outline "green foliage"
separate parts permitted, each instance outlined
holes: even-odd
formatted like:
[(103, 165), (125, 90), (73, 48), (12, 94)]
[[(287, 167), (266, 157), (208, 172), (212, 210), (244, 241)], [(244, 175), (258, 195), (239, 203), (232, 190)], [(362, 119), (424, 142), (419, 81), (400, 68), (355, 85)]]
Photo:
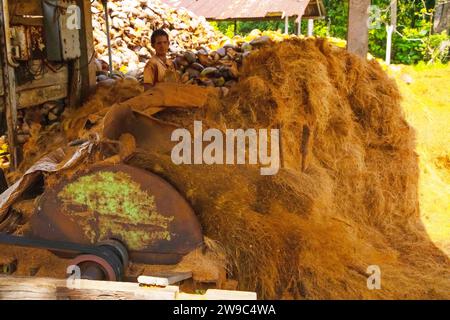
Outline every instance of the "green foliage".
[[(392, 63), (414, 64), (420, 61), (428, 61), (432, 62), (439, 61), (444, 62), (448, 61), (448, 46), (446, 50), (444, 43), (450, 39), (445, 33), (438, 35), (432, 34), (432, 26), (433, 8), (434, 4), (430, 1), (406, 1), (398, 0), (398, 6), (397, 29), (393, 35), (392, 52)], [(369, 32), (369, 51), (376, 57), (384, 59), (386, 54), (386, 43), (387, 37), (386, 26), (390, 23), (389, 10), (389, 0), (375, 0), (371, 2), (380, 8), (380, 15), (377, 19), (373, 21), (373, 26), (378, 24), (379, 28), (372, 28)]]
[[(435, 0), (398, 0), (397, 19), (397, 30), (393, 33), (392, 46), (392, 63), (414, 64), (420, 61), (433, 62), (448, 62), (450, 37), (447, 33), (437, 34), (432, 34), (432, 25)], [(348, 20), (348, 0), (339, 1), (333, 0), (323, 0), (327, 10), (327, 19), (315, 20), (314, 34), (323, 37), (332, 37), (346, 39)], [(372, 25), (369, 34), (369, 50), (374, 57), (385, 59), (387, 35), (386, 27), (390, 22), (390, 13), (389, 6), (391, 0), (372, 0), (373, 8), (370, 20)], [(245, 36), (254, 29), (279, 31), (284, 33), (284, 21), (279, 19), (271, 21), (252, 21), (238, 22), (236, 34)], [(235, 33), (234, 22), (213, 22), (214, 26), (229, 37), (233, 37)], [(293, 21), (289, 21), (289, 33), (296, 33), (297, 28)], [(303, 35), (307, 29), (307, 21), (303, 18), (302, 23)]]
[(348, 15), (348, 1), (324, 0), (324, 4), (326, 8), (327, 12), (327, 18), (324, 20), (320, 20), (315, 22), (315, 27), (314, 31), (316, 35), (321, 36), (329, 36), (337, 38), (346, 39), (347, 35)]
[(228, 22), (210, 22), (210, 23), (215, 29), (220, 31), (221, 32), (225, 35), (231, 38), (232, 37), (233, 37), (235, 33), (234, 28), (234, 23)]

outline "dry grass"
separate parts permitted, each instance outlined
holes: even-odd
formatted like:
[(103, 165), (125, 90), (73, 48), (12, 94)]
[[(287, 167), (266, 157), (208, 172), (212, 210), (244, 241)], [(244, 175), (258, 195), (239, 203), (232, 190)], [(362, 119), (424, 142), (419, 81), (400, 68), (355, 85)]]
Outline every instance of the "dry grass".
[[(421, 214), (422, 220), (431, 239), (443, 250), (450, 256), (450, 128), (450, 96), (448, 88), (450, 81), (450, 65), (435, 65), (433, 66), (396, 66), (389, 72), (396, 78), (404, 100), (402, 105), (405, 111), (407, 120), (417, 130), (417, 151), (419, 155), (420, 170), (419, 189)], [(410, 85), (406, 81), (408, 75), (413, 81)]]

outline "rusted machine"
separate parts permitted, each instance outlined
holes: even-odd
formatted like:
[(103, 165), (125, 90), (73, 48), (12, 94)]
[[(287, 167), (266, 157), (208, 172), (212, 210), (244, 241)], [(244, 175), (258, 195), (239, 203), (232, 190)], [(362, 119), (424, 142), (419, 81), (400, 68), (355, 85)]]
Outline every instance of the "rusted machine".
[[(76, 146), (71, 158), (60, 149), (45, 157), (28, 170), (24, 177), (2, 194), (0, 219), (9, 205), (17, 201), (26, 190), (39, 183), (39, 177), (44, 172), (56, 172), (72, 163), (80, 162), (84, 165), (74, 165), (70, 171), (59, 175), (56, 181), (46, 185), (44, 192), (39, 194), (37, 204), (30, 219), (31, 233), (22, 238), (6, 234), (0, 234), (0, 244), (5, 244), (48, 249), (60, 257), (70, 259), (67, 264), (81, 267), (81, 277), (102, 280), (120, 280), (123, 276), (128, 260), (145, 265), (173, 265), (178, 263), (184, 256), (203, 245), (203, 236), (201, 226), (194, 212), (189, 204), (172, 185), (152, 172), (128, 165), (120, 161), (113, 164), (107, 161), (94, 162), (87, 164), (79, 159), (85, 159), (99, 151), (91, 151), (104, 139), (118, 142), (119, 138), (126, 135), (135, 142), (136, 146), (142, 149), (164, 152), (170, 149), (170, 137), (173, 127), (133, 111), (128, 107), (116, 106), (106, 115), (101, 139), (94, 143), (87, 141), (80, 146)], [(9, 214), (10, 220), (15, 216)]]
[(160, 177), (150, 172), (123, 164), (117, 165), (95, 166), (69, 179), (62, 180), (51, 188), (47, 188), (42, 195), (31, 219), (32, 235), (25, 237), (18, 237), (4, 234), (0, 235), (0, 243), (13, 245), (48, 249), (60, 257), (69, 259), (67, 265), (80, 266), (82, 278), (114, 281), (121, 280), (129, 260), (137, 263), (162, 265), (178, 263), (182, 257), (202, 245), (203, 241), (201, 227), (193, 211), (187, 202), (173, 187)]
[(180, 261), (182, 257), (202, 244), (202, 234), (200, 225), (193, 211), (187, 202), (174, 188), (161, 178), (150, 172), (137, 168), (122, 164), (113, 166), (93, 167), (85, 173), (68, 180), (64, 180), (52, 188), (45, 191), (32, 218), (32, 226), (34, 237), (58, 241), (68, 241), (80, 244), (89, 244), (114, 239), (124, 244), (132, 261), (148, 264), (174, 264)]
[[(42, 172), (54, 172), (62, 166), (62, 158), (55, 162), (44, 163), (18, 182), (16, 191), (0, 190), (6, 192), (5, 201), (0, 200), (0, 244), (47, 249), (63, 258), (67, 258), (67, 264), (80, 266), (82, 277), (93, 279), (122, 280), (128, 261), (145, 264), (171, 265), (179, 262), (183, 256), (201, 246), (203, 242), (201, 226), (188, 202), (167, 182), (153, 173), (121, 163), (114, 165), (90, 165), (72, 175), (68, 175), (38, 194), (39, 202), (30, 218), (31, 233), (19, 237), (12, 234), (19, 217), (12, 212), (11, 206), (20, 200), (20, 195), (42, 179)], [(70, 0), (59, 1), (21, 0), (14, 1), (0, 0), (3, 10), (0, 16), (0, 40), (3, 44), (0, 80), (0, 105), (5, 105), (9, 144), (13, 170), (20, 162), (20, 147), (15, 138), (19, 121), (16, 115), (19, 109), (34, 108), (48, 102), (65, 99), (73, 106), (95, 87), (95, 68), (91, 25), (90, 2)], [(174, 128), (160, 122), (132, 113), (130, 108), (118, 108), (116, 114), (105, 116), (105, 126), (102, 138), (117, 141), (126, 132), (133, 136), (138, 147), (164, 154), (171, 146), (169, 134)], [(175, 95), (161, 97), (156, 93), (143, 97), (139, 105), (144, 101), (159, 109), (161, 101), (165, 101), (171, 106), (177, 107), (181, 100), (188, 106), (201, 106), (198, 101), (207, 97), (190, 90), (184, 100)], [(12, 75), (19, 66), (33, 66), (34, 61), (51, 71), (19, 81)], [(66, 20), (70, 12), (69, 5), (80, 4), (82, 30), (69, 28)], [(29, 42), (35, 38), (46, 39), (45, 43), (34, 46)], [(45, 48), (37, 57), (34, 47)], [(33, 37), (35, 31), (41, 37)]]

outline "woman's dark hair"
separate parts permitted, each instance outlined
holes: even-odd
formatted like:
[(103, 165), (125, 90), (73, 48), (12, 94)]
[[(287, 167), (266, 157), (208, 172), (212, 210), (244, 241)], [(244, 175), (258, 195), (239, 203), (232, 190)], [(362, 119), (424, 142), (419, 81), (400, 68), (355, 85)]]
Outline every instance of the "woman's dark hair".
[(156, 41), (157, 37), (164, 36), (169, 40), (169, 36), (166, 31), (165, 31), (162, 29), (158, 29), (154, 31), (151, 36), (151, 44), (154, 45)]

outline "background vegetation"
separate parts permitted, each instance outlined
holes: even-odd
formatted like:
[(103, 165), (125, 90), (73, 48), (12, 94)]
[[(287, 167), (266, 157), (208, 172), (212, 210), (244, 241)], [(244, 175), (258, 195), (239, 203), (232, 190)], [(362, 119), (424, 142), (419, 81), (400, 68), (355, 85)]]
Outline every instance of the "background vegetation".
[[(436, 0), (398, 0), (397, 29), (393, 36), (392, 55), (392, 62), (400, 64), (415, 64), (420, 61), (433, 62), (448, 62), (450, 38), (446, 32), (439, 34), (433, 34), (433, 16)], [(348, 0), (339, 1), (333, 0), (324, 0), (327, 11), (327, 18), (315, 22), (314, 34), (320, 36), (327, 36), (345, 39), (347, 32), (348, 10)], [(389, 0), (372, 0), (373, 7), (371, 20), (372, 24), (369, 35), (369, 50), (371, 54), (378, 58), (384, 59), (386, 54), (386, 41), (387, 35), (386, 26), (390, 21)], [(243, 35), (250, 33), (253, 29), (266, 30), (278, 30), (284, 33), (284, 20), (279, 20), (270, 21), (238, 22), (236, 34)], [(234, 22), (214, 22), (213, 25), (221, 31), (231, 37), (235, 34)], [(289, 22), (289, 33), (296, 33), (296, 27), (293, 20)], [(302, 21), (302, 31), (306, 34), (307, 26), (307, 21)]]

